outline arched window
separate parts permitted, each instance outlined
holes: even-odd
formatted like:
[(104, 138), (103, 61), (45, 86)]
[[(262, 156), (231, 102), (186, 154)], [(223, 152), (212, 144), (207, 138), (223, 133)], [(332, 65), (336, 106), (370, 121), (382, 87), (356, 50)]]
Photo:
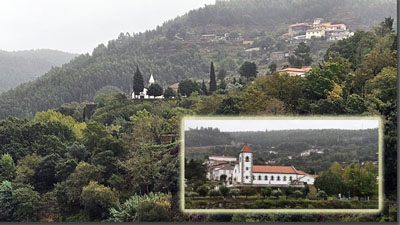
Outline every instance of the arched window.
[(246, 179), (249, 179), (248, 175), (247, 177), (246, 175)]
[(274, 180), (274, 176), (271, 176), (271, 180), (273, 181)]
[(247, 172), (249, 169), (249, 167), (246, 167)]
[(265, 180), (268, 180), (268, 178), (266, 174), (265, 176)]
[(283, 179), (283, 181), (286, 181), (286, 176), (284, 176)]
[(291, 177), (290, 175), (289, 180), (292, 181), (292, 176)]
[(247, 155), (245, 159), (247, 163), (248, 161), (249, 163), (249, 157)]
[(277, 176), (277, 181), (280, 181), (280, 176)]
[(259, 175), (258, 178), (258, 180), (261, 180), (261, 175)]

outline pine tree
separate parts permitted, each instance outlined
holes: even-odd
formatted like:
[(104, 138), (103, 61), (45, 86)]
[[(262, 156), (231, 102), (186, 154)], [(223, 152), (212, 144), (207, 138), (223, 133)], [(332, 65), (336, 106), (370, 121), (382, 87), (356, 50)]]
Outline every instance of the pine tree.
[(210, 86), (209, 90), (211, 94), (212, 93), (215, 91), (216, 91), (217, 86), (216, 84), (216, 80), (214, 66), (213, 62), (211, 62), (210, 71)]
[(207, 88), (205, 84), (204, 79), (202, 83), (201, 89), (205, 96), (206, 95), (208, 94)]
[(136, 96), (137, 95), (138, 95), (143, 91), (144, 87), (144, 82), (143, 77), (138, 67), (137, 66), (137, 71), (135, 73), (133, 77), (133, 90)]

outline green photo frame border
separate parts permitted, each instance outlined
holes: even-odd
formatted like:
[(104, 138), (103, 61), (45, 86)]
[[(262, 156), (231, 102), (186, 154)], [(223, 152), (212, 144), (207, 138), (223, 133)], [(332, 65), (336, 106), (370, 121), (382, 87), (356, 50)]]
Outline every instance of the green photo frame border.
[[(184, 213), (209, 214), (264, 214), (268, 213), (291, 214), (379, 214), (383, 209), (384, 200), (383, 185), (383, 119), (379, 116), (185, 116), (181, 119), (180, 126), (180, 139), (181, 139), (179, 156), (180, 158), (180, 175), (179, 184), (180, 210)], [(185, 154), (184, 121), (186, 120), (377, 120), (378, 122), (378, 202), (378, 209), (185, 209), (184, 180)]]

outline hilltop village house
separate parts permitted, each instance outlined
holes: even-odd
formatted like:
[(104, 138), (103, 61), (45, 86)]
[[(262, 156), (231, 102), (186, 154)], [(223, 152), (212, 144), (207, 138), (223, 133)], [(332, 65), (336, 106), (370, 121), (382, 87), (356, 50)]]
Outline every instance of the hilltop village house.
[(279, 73), (288, 73), (290, 77), (291, 76), (297, 76), (304, 77), (310, 72), (311, 68), (311, 66), (305, 66), (301, 68), (287, 68), (280, 70), (279, 69)]
[(294, 39), (302, 39), (323, 38), (327, 38), (328, 41), (342, 40), (354, 35), (354, 33), (349, 31), (345, 24), (331, 24), (331, 22), (326, 22), (321, 18), (315, 18), (313, 24), (311, 25), (307, 23), (298, 23), (290, 25), (288, 31), (287, 35)]
[(225, 175), (226, 182), (228, 187), (245, 186), (259, 186), (282, 187), (292, 186), (301, 187), (307, 184), (314, 184), (315, 176), (306, 173), (300, 170), (296, 170), (293, 166), (279, 166), (257, 165), (253, 165), (253, 152), (250, 147), (246, 144), (241, 150), (239, 154), (239, 161), (236, 157), (226, 156), (210, 156), (207, 162), (208, 168), (209, 170), (207, 176), (209, 180), (221, 180), (223, 175)]
[[(155, 97), (153, 96), (148, 95), (148, 89), (146, 88), (144, 88), (142, 92), (141, 91), (139, 95), (135, 94), (135, 92), (132, 92), (131, 97), (131, 99), (162, 99), (164, 98), (163, 95)], [(153, 75), (151, 73), (149, 80), (149, 87), (152, 83), (153, 85), (155, 82)]]

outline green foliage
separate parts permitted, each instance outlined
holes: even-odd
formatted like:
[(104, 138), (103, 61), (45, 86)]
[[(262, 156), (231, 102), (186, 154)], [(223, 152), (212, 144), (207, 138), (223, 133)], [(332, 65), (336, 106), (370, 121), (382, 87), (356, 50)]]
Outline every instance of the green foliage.
[(163, 95), (163, 89), (160, 84), (156, 83), (149, 85), (148, 93), (147, 94), (151, 96), (155, 96), (155, 97)]
[(82, 203), (85, 208), (85, 212), (90, 220), (100, 220), (108, 218), (108, 209), (117, 205), (118, 203), (118, 196), (108, 187), (98, 184), (97, 182), (91, 181), (87, 186), (83, 187), (81, 195), (81, 199)]
[(304, 42), (300, 42), (297, 47), (294, 51), (294, 57), (293, 55), (287, 59), (289, 60), (288, 61), (292, 67), (300, 68), (304, 66), (310, 66), (313, 60), (312, 59), (310, 55), (310, 50), (311, 50), (310, 46), (306, 45)]
[(227, 74), (227, 71), (223, 68), (221, 68), (218, 72), (217, 79), (218, 77), (218, 80), (222, 81), (226, 78)]
[[(171, 207), (171, 195), (160, 193), (152, 193), (146, 194), (141, 196), (136, 194), (132, 196), (122, 204), (110, 209), (110, 216), (109, 221), (116, 222), (133, 222), (139, 220), (139, 216), (144, 221), (143, 219), (153, 221), (157, 221), (161, 218), (168, 218), (164, 210), (169, 211)], [(162, 211), (158, 206), (165, 208)], [(157, 214), (163, 212), (162, 216)], [(154, 204), (158, 205), (157, 208)]]
[(23, 187), (15, 189), (13, 192), (13, 201), (15, 205), (15, 209), (13, 216), (13, 220), (15, 221), (26, 222), (36, 221), (38, 220), (38, 216), (37, 211), (39, 208), (41, 199), (39, 193), (33, 190), (34, 189), (30, 186), (26, 186), (28, 187)]
[(269, 187), (267, 188), (262, 188), (260, 192), (260, 195), (264, 197), (262, 198), (266, 198), (266, 197), (271, 195), (272, 191), (273, 190)]
[(198, 84), (196, 82), (189, 79), (184, 79), (186, 80), (182, 80), (179, 84), (178, 91), (178, 93), (184, 96), (189, 96), (194, 92), (200, 92), (200, 88)]
[(230, 190), (230, 189), (224, 186), (220, 186), (219, 189), (220, 192), (223, 197), (227, 197), (230, 193), (229, 194)]
[(144, 82), (143, 77), (139, 69), (139, 67), (137, 67), (133, 77), (133, 93), (134, 91), (135, 95), (138, 95), (143, 91), (144, 87)]
[(216, 80), (215, 71), (213, 62), (211, 62), (210, 69), (210, 85), (209, 89), (210, 93), (214, 93), (212, 92), (216, 91), (217, 87)]
[(52, 189), (55, 183), (57, 183), (56, 174), (56, 167), (57, 161), (61, 160), (60, 159), (60, 156), (56, 154), (53, 154), (43, 157), (42, 161), (38, 165), (34, 175), (35, 181), (35, 188), (39, 193), (43, 193), (48, 191)]
[(257, 69), (257, 65), (253, 62), (249, 62), (247, 61), (242, 64), (243, 65), (239, 68), (239, 72), (242, 77), (246, 77), (247, 79), (254, 78), (256, 77), (258, 72)]
[(256, 194), (256, 190), (254, 188), (250, 187), (244, 187), (240, 189), (240, 193), (241, 195), (245, 195), (246, 196), (246, 200), (248, 196), (251, 196)]
[(199, 186), (196, 190), (196, 191), (199, 195), (204, 197), (205, 196), (208, 194), (208, 187), (206, 185), (203, 185)]
[(2, 181), (2, 183), (0, 183), (0, 221), (6, 221), (4, 222), (13, 221), (13, 213), (14, 209), (13, 198), (12, 194), (13, 190), (11, 183), (8, 181)]
[(16, 175), (15, 182), (18, 183), (22, 183), (32, 185), (36, 184), (35, 183), (35, 172), (38, 168), (43, 158), (34, 153), (31, 155), (27, 155), (23, 158), (19, 160), (16, 169)]
[(216, 197), (221, 196), (221, 192), (218, 190), (216, 190), (212, 189), (208, 191), (207, 195), (211, 197)]
[(168, 87), (164, 92), (164, 98), (169, 99), (173, 97), (176, 97), (176, 94), (174, 90), (170, 87)]
[(328, 196), (326, 192), (322, 190), (321, 190), (317, 192), (316, 196), (319, 200), (320, 199), (326, 200), (326, 199)]
[(271, 193), (271, 195), (277, 198), (283, 194), (282, 191), (278, 190), (273, 190)]
[(16, 167), (12, 157), (10, 154), (4, 154), (1, 156), (0, 163), (0, 182), (7, 181), (5, 180), (11, 181), (15, 176), (16, 171)]

